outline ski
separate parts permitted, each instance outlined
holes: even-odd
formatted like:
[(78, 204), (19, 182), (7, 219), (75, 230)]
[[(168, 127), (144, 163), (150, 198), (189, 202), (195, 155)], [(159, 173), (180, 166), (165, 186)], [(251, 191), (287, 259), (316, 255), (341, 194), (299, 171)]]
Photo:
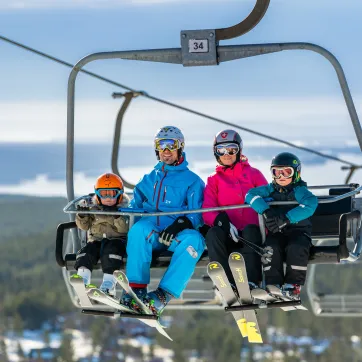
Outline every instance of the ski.
[[(120, 312), (120, 316), (131, 318), (136, 318), (150, 327), (154, 327), (154, 322), (150, 319), (141, 318), (143, 316), (128, 307), (118, 303), (120, 301), (108, 295), (97, 288), (91, 288), (88, 293), (89, 298), (96, 301), (109, 306), (115, 309)], [(88, 314), (95, 314), (94, 312), (90, 313), (88, 310)]]
[[(241, 304), (253, 304), (251, 295), (245, 266), (245, 262), (243, 257), (240, 253), (234, 252), (229, 255), (229, 265), (235, 281), (238, 291)], [(253, 310), (245, 310), (244, 314), (246, 321), (247, 331), (248, 335), (248, 339), (250, 343), (263, 343), (262, 337), (260, 331), (255, 311)]]
[[(282, 301), (293, 301), (293, 299), (289, 298), (283, 294), (281, 290), (277, 287), (273, 285), (267, 285), (266, 288), (268, 289), (269, 293), (276, 297), (278, 299)], [(295, 310), (297, 309), (302, 310), (308, 310), (307, 308), (301, 305), (293, 307), (289, 307), (289, 308), (293, 308)]]
[[(223, 268), (220, 263), (216, 262), (209, 262), (207, 270), (208, 274), (211, 279), (219, 292), (222, 296), (227, 306), (231, 306), (239, 304), (238, 300), (228, 280), (225, 272)], [(246, 321), (243, 311), (233, 311), (232, 314), (236, 322), (242, 336), (246, 337), (248, 336), (247, 332)]]
[[(274, 303), (278, 303), (281, 301), (277, 297), (271, 294), (267, 291), (263, 289), (259, 288), (256, 288), (251, 291), (251, 296), (255, 299), (261, 300), (262, 301), (267, 304)], [(295, 307), (279, 307), (284, 311), (286, 311), (295, 310)]]
[(83, 278), (77, 274), (73, 274), (70, 278), (70, 283), (72, 286), (79, 300), (81, 307), (85, 308), (89, 308), (93, 307), (93, 305), (87, 294), (87, 291), (84, 284)]
[[(132, 297), (136, 303), (138, 305), (145, 315), (153, 315), (153, 313), (147, 307), (138, 297), (134, 292), (130, 286), (129, 283), (128, 279), (125, 273), (121, 271), (115, 271), (113, 274), (118, 284), (122, 287), (125, 292), (132, 296)], [(164, 329), (164, 327), (160, 324), (158, 316), (157, 319), (153, 320), (147, 320), (147, 323), (144, 320), (140, 319), (141, 320), (147, 324), (152, 327), (156, 328), (158, 332), (170, 340), (173, 341), (171, 338)]]
[(125, 306), (120, 304), (118, 300), (108, 295), (99, 289), (97, 288), (91, 288), (88, 293), (88, 297), (93, 300), (94, 300), (103, 304), (105, 304), (122, 312), (134, 314), (136, 314), (137, 313), (133, 310)]

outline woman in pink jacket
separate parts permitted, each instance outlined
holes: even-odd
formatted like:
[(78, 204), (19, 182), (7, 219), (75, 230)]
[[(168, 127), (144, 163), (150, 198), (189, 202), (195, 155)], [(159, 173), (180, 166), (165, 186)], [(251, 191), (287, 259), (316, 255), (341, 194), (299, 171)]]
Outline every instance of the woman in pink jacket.
[[(207, 208), (240, 204), (244, 204), (246, 193), (252, 188), (268, 184), (267, 180), (259, 170), (250, 166), (247, 159), (242, 153), (243, 144), (240, 135), (234, 130), (223, 130), (216, 135), (214, 141), (214, 154), (219, 165), (215, 166), (217, 171), (208, 177), (204, 195), (203, 208)], [(260, 257), (251, 249), (240, 242), (236, 236), (240, 236), (257, 244), (261, 245), (261, 236), (258, 223), (258, 215), (252, 208), (242, 208), (220, 212), (209, 212), (203, 213), (204, 223), (211, 227), (207, 232), (206, 240), (210, 261), (218, 261), (223, 267), (231, 284), (235, 284), (228, 263), (228, 257), (231, 252), (237, 251), (244, 255), (249, 282), (253, 286), (261, 281), (261, 266)]]

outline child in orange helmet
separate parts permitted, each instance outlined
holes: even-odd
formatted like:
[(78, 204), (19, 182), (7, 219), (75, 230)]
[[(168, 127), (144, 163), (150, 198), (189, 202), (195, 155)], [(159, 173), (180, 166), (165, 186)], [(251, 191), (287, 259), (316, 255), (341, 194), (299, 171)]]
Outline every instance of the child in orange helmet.
[[(99, 214), (76, 214), (76, 223), (78, 228), (87, 232), (87, 244), (77, 252), (75, 267), (78, 275), (82, 277), (86, 286), (90, 285), (91, 275), (94, 266), (101, 259), (103, 275), (103, 281), (100, 287), (101, 290), (114, 297), (116, 288), (116, 283), (113, 276), (113, 272), (120, 269), (122, 265), (122, 260), (126, 250), (125, 242), (128, 229), (128, 221), (125, 217), (117, 215), (106, 215), (101, 213)], [(90, 205), (84, 200), (80, 206), (89, 210), (96, 210), (117, 211), (120, 207), (124, 208), (128, 206), (130, 200), (124, 192), (123, 182), (120, 177), (112, 173), (106, 173), (99, 176), (94, 187), (95, 194)]]

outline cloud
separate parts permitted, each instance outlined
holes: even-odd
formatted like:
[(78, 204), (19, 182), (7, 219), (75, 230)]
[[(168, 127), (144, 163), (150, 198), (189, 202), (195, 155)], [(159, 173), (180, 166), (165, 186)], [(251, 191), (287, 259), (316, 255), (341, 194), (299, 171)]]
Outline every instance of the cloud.
[[(310, 98), (239, 98), (223, 100), (213, 99), (195, 99), (191, 100), (173, 99), (173, 102), (245, 127), (291, 141), (298, 141), (310, 143), (338, 141), (339, 145), (355, 145), (355, 135), (342, 97), (312, 97)], [(0, 102), (0, 142), (65, 142), (66, 138), (67, 111), (65, 101), (20, 101), (18, 102)], [(189, 143), (209, 144), (214, 134), (227, 126), (145, 99), (136, 99), (125, 115), (122, 131), (123, 143), (150, 143), (157, 128), (166, 125), (175, 125), (182, 128)], [(76, 101), (75, 116), (75, 141), (85, 143), (99, 143), (112, 142), (116, 117), (121, 102), (114, 100), (88, 100)], [(241, 130), (242, 135), (249, 140), (261, 143), (265, 141)], [(355, 104), (359, 106), (358, 113), (362, 113), (361, 98), (355, 97)]]

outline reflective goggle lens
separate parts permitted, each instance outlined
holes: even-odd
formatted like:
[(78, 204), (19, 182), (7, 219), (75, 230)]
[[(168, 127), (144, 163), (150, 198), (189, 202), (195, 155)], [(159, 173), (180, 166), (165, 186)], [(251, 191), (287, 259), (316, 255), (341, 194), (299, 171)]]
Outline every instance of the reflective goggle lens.
[(227, 154), (230, 155), (234, 155), (238, 153), (239, 151), (239, 147), (237, 144), (231, 143), (229, 144), (224, 144), (216, 145), (215, 148), (215, 152), (218, 156), (222, 156)]
[(180, 148), (181, 147), (178, 140), (176, 139), (160, 139), (155, 141), (155, 149), (158, 151), (163, 151), (166, 149), (171, 150), (169, 151), (174, 151)]
[(285, 178), (291, 178), (294, 174), (294, 169), (291, 167), (271, 167), (272, 177), (278, 179), (282, 177), (282, 176)]
[(119, 197), (122, 193), (123, 195), (123, 190), (115, 189), (98, 189), (97, 191), (96, 189), (96, 194), (101, 198), (108, 198), (113, 199)]

